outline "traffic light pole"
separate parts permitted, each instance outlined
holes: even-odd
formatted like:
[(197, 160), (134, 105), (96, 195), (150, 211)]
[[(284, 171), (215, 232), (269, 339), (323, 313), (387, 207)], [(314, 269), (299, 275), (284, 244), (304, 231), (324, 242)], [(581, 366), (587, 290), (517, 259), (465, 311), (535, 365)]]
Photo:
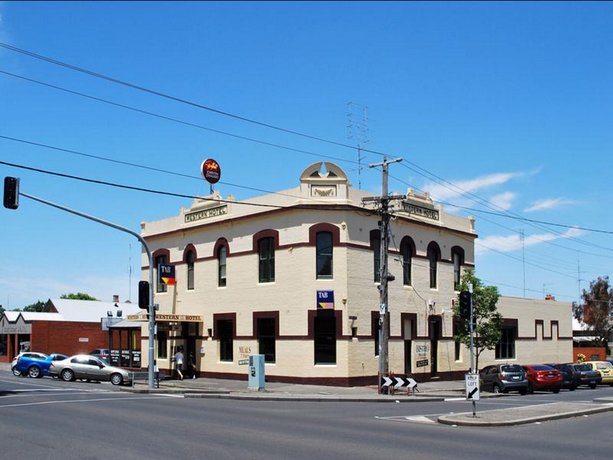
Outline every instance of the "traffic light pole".
[(153, 263), (151, 251), (143, 238), (137, 233), (131, 230), (110, 222), (98, 218), (37, 197), (19, 191), (19, 195), (29, 198), (33, 200), (56, 208), (76, 215), (133, 235), (141, 242), (147, 254), (149, 262), (149, 296), (150, 300), (149, 309), (149, 322), (148, 377), (148, 388), (154, 389), (154, 349), (155, 327), (155, 314), (153, 284)]

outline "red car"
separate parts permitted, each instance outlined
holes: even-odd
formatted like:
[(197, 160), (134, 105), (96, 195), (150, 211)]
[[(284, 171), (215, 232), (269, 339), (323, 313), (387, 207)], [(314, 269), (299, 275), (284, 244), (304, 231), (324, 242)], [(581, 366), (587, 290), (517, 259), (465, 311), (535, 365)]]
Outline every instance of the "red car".
[(562, 387), (563, 377), (560, 371), (550, 366), (542, 364), (533, 364), (531, 365), (524, 365), (522, 366), (526, 372), (526, 376), (528, 381), (528, 392), (531, 393), (536, 390), (549, 390), (554, 393), (558, 393)]

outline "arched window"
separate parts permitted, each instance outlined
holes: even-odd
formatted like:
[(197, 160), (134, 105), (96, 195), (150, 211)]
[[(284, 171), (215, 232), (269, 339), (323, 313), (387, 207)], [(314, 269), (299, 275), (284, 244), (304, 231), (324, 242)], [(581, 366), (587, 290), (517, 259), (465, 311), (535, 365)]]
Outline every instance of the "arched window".
[(316, 279), (332, 279), (333, 275), (333, 237), (331, 232), (324, 231), (316, 233)]
[(429, 263), (429, 267), (430, 289), (437, 289), (438, 267), (438, 262), (440, 259), (440, 251), (439, 246), (435, 242), (431, 242), (428, 246), (427, 252), (427, 256)]
[(217, 256), (218, 264), (218, 287), (225, 287), (227, 282), (226, 275), (226, 268), (227, 250), (226, 246), (220, 246), (218, 250)]
[(168, 264), (170, 259), (170, 254), (168, 250), (164, 249), (156, 250), (153, 255), (154, 265), (155, 266), (151, 268), (154, 270), (154, 277), (156, 285), (156, 292), (160, 293), (167, 292), (167, 285), (160, 279), (159, 272), (159, 266)]
[(401, 242), (400, 250), (402, 259), (403, 273), (403, 285), (410, 286), (412, 285), (412, 260), (415, 253), (415, 246), (413, 240), (409, 237), (404, 237)]
[(186, 254), (185, 258), (187, 269), (187, 290), (194, 290), (194, 264), (195, 258), (193, 250), (189, 250)]
[(259, 271), (259, 283), (274, 282), (275, 280), (275, 246), (273, 237), (265, 237), (258, 240)]
[(370, 233), (370, 246), (373, 252), (373, 272), (374, 282), (380, 282), (381, 256), (381, 239), (379, 230), (372, 230)]
[(456, 246), (451, 249), (454, 274), (454, 290), (457, 291), (459, 290), (460, 286), (462, 271), (462, 266), (464, 263), (464, 251), (460, 246)]

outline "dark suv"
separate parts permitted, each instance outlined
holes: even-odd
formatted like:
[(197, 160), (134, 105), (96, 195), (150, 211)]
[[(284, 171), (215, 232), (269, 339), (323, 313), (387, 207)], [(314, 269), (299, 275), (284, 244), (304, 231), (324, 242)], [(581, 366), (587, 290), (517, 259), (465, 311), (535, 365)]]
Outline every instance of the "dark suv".
[(524, 369), (520, 365), (514, 364), (498, 364), (496, 365), (487, 366), (480, 372), (481, 388), (486, 391), (491, 391), (495, 393), (506, 393), (510, 391), (517, 391), (524, 396), (528, 390), (528, 383)]

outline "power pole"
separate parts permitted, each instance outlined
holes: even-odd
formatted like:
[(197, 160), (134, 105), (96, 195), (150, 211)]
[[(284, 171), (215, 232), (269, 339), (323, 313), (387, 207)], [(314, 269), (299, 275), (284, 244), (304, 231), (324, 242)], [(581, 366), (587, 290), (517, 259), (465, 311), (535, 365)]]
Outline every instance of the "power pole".
[(389, 162), (385, 156), (383, 162), (374, 164), (368, 164), (370, 168), (382, 166), (382, 197), (365, 198), (363, 202), (374, 201), (380, 203), (380, 209), (381, 219), (379, 224), (380, 232), (380, 257), (379, 276), (380, 284), (379, 288), (380, 296), (380, 302), (379, 309), (380, 313), (379, 322), (379, 348), (378, 389), (379, 395), (388, 389), (381, 386), (381, 378), (389, 374), (389, 335), (390, 323), (388, 299), (388, 282), (395, 278), (388, 273), (389, 222), (390, 221), (389, 204), (391, 200), (404, 199), (405, 195), (399, 196), (389, 196), (388, 187), (388, 165), (402, 161), (402, 158), (397, 158)]

